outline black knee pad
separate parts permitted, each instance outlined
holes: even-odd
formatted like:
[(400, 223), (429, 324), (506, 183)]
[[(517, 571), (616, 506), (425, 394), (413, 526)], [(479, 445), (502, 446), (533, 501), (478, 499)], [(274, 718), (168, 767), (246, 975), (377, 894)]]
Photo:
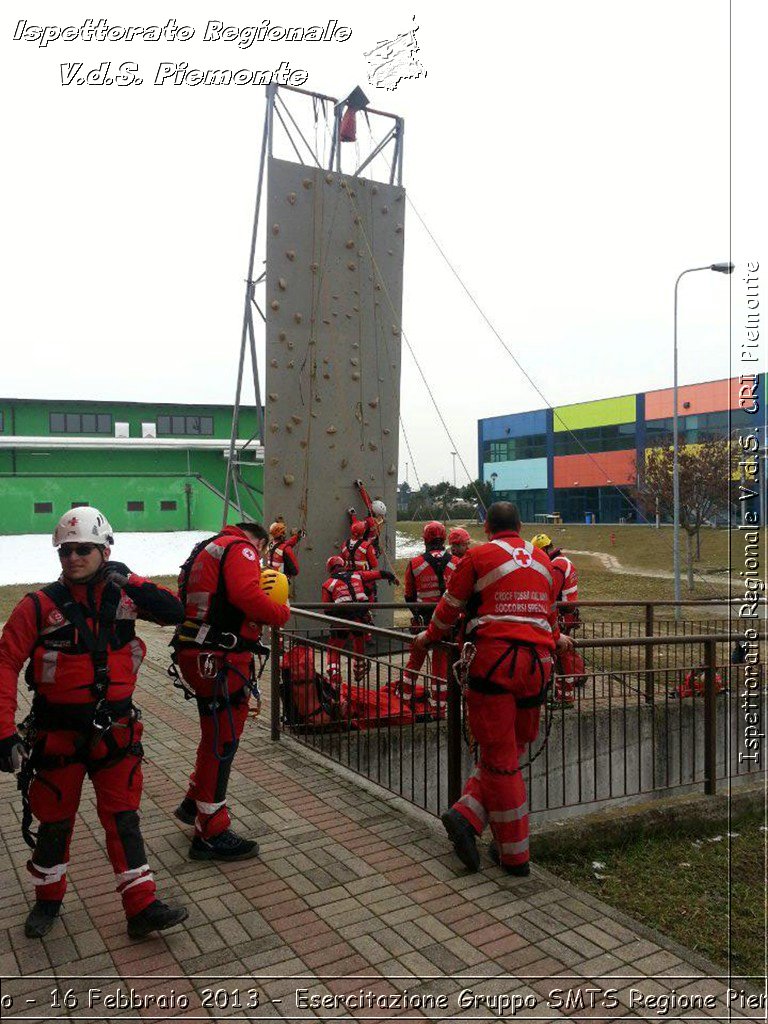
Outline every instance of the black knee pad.
[(114, 812), (115, 826), (125, 853), (126, 862), (129, 868), (140, 867), (146, 863), (146, 856), (141, 832), (138, 812), (133, 809)]
[(215, 791), (214, 796), (215, 803), (225, 800), (231, 770), (232, 762), (239, 745), (239, 740), (234, 740), (223, 743), (221, 747), (221, 760), (218, 765)]
[(53, 822), (44, 822), (40, 824), (37, 834), (37, 840), (33, 857), (34, 863), (41, 867), (51, 867), (65, 862), (66, 846), (74, 826), (74, 818), (68, 818)]

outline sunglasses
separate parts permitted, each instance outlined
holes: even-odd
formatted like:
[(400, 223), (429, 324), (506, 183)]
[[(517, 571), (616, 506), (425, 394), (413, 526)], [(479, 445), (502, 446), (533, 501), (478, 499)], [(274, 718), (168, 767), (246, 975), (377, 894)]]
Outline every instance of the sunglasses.
[(59, 547), (58, 554), (60, 559), (65, 559), (75, 555), (79, 557), (86, 557), (99, 547), (92, 543), (86, 543), (84, 544), (65, 544)]

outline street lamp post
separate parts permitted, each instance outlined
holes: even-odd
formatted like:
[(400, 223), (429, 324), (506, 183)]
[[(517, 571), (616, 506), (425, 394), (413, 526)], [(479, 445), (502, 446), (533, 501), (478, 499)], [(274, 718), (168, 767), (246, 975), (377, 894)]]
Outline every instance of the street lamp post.
[[(679, 428), (678, 405), (678, 287), (682, 277), (689, 273), (706, 270), (730, 275), (734, 269), (734, 263), (728, 262), (708, 265), (684, 270), (677, 278), (674, 291), (674, 334), (673, 357), (673, 553), (674, 597), (676, 602), (681, 602), (680, 543), (680, 495), (679, 472)], [(679, 620), (681, 616), (681, 607), (676, 603), (675, 610), (675, 618)]]

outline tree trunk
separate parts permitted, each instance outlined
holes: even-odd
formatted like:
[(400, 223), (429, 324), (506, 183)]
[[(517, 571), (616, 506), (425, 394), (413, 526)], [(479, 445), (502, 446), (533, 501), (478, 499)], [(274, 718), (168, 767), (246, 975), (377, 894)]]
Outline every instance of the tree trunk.
[(694, 585), (693, 548), (693, 538), (690, 532), (686, 529), (686, 545), (687, 567), (688, 585), (689, 591), (693, 592), (695, 588)]
[(701, 554), (700, 547), (701, 549), (700, 534), (700, 526), (697, 525), (696, 530), (696, 561), (700, 562), (701, 558)]

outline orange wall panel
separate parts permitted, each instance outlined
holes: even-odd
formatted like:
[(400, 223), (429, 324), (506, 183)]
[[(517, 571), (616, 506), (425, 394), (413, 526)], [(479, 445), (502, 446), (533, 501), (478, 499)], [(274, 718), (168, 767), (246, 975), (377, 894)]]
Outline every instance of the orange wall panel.
[(554, 457), (554, 488), (590, 487), (634, 484), (636, 477), (635, 450), (627, 451), (559, 456)]
[[(678, 415), (693, 415), (726, 410), (739, 407), (739, 385), (738, 378), (725, 379), (698, 384), (678, 386)], [(663, 419), (673, 417), (673, 388), (647, 392), (645, 396), (645, 420)], [(686, 402), (691, 403), (688, 408), (683, 407)]]

